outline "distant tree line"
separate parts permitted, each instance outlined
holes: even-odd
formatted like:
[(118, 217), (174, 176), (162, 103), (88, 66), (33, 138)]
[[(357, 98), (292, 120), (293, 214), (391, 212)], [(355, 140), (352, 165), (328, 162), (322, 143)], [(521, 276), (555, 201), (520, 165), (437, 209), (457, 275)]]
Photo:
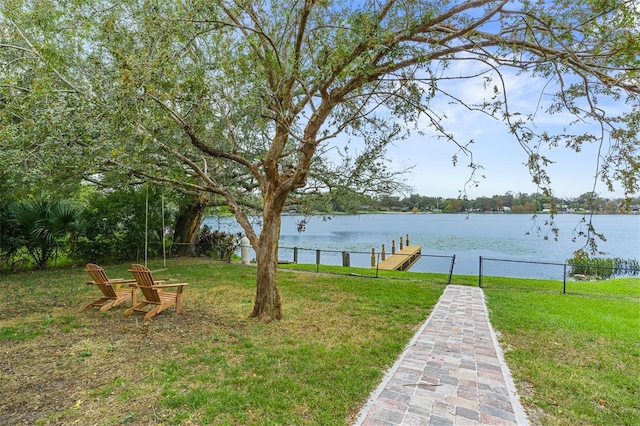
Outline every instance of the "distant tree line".
[[(535, 213), (549, 211), (554, 211), (559, 213), (590, 212), (608, 214), (626, 214), (640, 211), (640, 197), (630, 199), (628, 203), (623, 199), (613, 199), (600, 196), (596, 193), (587, 192), (577, 197), (567, 198), (553, 198), (540, 193), (515, 193), (510, 191), (502, 195), (494, 195), (490, 197), (480, 197), (473, 199), (464, 197), (456, 198), (448, 198), (415, 194), (406, 197), (396, 196), (382, 196), (377, 198), (361, 199), (359, 207), (354, 210), (364, 211), (433, 212), (453, 213), (472, 212), (499, 212), (522, 213)], [(353, 206), (347, 208), (337, 203), (313, 206), (316, 212), (354, 212)], [(301, 213), (299, 207), (294, 205), (289, 208), (289, 213)]]
[(633, 199), (628, 204), (622, 199), (613, 199), (602, 197), (594, 193), (585, 193), (575, 198), (553, 198), (540, 193), (529, 194), (520, 192), (516, 193), (510, 191), (502, 195), (494, 195), (490, 197), (479, 197), (475, 199), (462, 198), (447, 198), (412, 194), (407, 197), (401, 198), (397, 196), (383, 197), (372, 202), (371, 207), (378, 210), (405, 211), (423, 212), (428, 211), (439, 211), (448, 213), (471, 212), (495, 212), (534, 213), (554, 210), (558, 212), (584, 212), (589, 211), (598, 213), (615, 214), (629, 213), (640, 208), (640, 197)]

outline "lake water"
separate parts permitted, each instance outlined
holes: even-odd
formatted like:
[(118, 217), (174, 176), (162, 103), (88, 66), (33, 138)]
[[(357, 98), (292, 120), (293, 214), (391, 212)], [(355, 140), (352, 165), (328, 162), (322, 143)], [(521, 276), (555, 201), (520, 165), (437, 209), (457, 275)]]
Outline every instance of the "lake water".
[[(547, 217), (541, 215), (535, 220), (542, 229), (539, 235), (531, 216), (526, 214), (424, 214), (395, 213), (388, 214), (342, 215), (332, 217), (329, 221), (314, 216), (301, 234), (297, 231), (297, 223), (304, 217), (293, 215), (282, 216), (281, 246), (280, 258), (291, 260), (292, 247), (311, 250), (300, 252), (299, 263), (315, 263), (315, 250), (347, 251), (352, 253), (352, 266), (369, 266), (371, 249), (375, 248), (378, 253), (384, 243), (388, 254), (391, 250), (391, 242), (409, 234), (410, 245), (422, 245), (422, 255), (456, 256), (455, 274), (477, 274), (479, 256), (540, 262), (562, 263), (572, 257), (574, 251), (584, 246), (585, 238), (572, 239), (580, 229), (586, 232), (586, 226), (580, 223), (582, 215), (564, 214), (556, 216), (555, 222), (559, 230), (558, 241), (554, 241), (554, 235), (543, 226)], [(640, 215), (595, 215), (592, 220), (597, 232), (604, 234), (606, 241), (598, 241), (598, 249), (606, 252), (606, 257), (617, 257), (640, 260)], [(234, 219), (209, 217), (205, 219), (204, 224), (226, 232), (238, 232), (242, 230)], [(341, 264), (339, 253), (328, 257), (323, 252), (323, 264)], [(543, 235), (548, 235), (549, 239), (545, 240)]]

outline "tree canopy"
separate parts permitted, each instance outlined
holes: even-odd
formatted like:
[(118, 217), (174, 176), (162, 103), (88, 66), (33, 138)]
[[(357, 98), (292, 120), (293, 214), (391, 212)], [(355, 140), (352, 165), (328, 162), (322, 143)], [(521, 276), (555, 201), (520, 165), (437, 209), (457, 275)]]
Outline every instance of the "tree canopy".
[[(638, 192), (638, 163), (640, 12), (635, 1), (584, 0), (574, 1), (535, 1), (479, 0), (457, 1), (395, 0), (333, 1), (311, 0), (256, 1), (230, 0), (178, 2), (76, 0), (72, 2), (5, 0), (0, 9), (0, 88), (0, 135), (7, 147), (0, 157), (8, 169), (40, 173), (73, 172), (81, 175), (124, 180), (131, 175), (196, 193), (208, 193), (228, 204), (256, 251), (258, 266), (256, 298), (252, 315), (268, 320), (283, 316), (276, 278), (280, 214), (287, 203), (300, 201), (304, 195), (392, 193), (402, 188), (401, 171), (394, 169), (385, 156), (387, 146), (415, 132), (435, 131), (460, 149), (473, 173), (481, 166), (474, 163), (469, 141), (457, 141), (443, 125), (441, 113), (429, 107), (431, 99), (443, 97), (504, 122), (514, 140), (527, 152), (532, 179), (546, 194), (552, 194), (543, 147), (566, 146), (578, 151), (587, 142), (601, 145), (599, 177), (609, 186), (618, 180), (628, 195)], [(508, 72), (548, 80), (544, 95), (552, 100), (545, 114), (570, 113), (576, 124), (585, 121), (600, 123), (600, 134), (582, 133), (569, 122), (561, 134), (536, 131), (534, 115), (523, 114), (510, 104)], [(442, 80), (473, 79), (488, 90), (482, 102), (455, 97), (441, 88)], [(249, 220), (253, 207), (261, 208), (262, 228), (258, 234)], [(453, 63), (478, 63), (468, 74), (451, 74)]]

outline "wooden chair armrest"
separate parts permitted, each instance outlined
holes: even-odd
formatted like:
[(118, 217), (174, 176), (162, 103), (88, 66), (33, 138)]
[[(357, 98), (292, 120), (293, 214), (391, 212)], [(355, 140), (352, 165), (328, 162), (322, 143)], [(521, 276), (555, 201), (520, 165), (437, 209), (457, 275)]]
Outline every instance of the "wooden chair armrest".
[(166, 282), (166, 280), (154, 280), (153, 279), (154, 285), (158, 285)]
[(138, 285), (137, 287), (144, 288), (165, 288), (174, 287), (185, 286), (189, 284), (187, 283), (177, 283), (173, 284), (168, 284), (149, 286), (142, 286)]
[[(135, 280), (131, 280), (131, 283), (133, 283), (133, 285), (140, 287), (145, 287), (147, 286), (143, 286), (137, 283), (137, 280), (133, 279)], [(158, 284), (155, 283), (163, 283), (166, 281), (164, 280), (154, 280), (154, 286)]]
[(86, 283), (88, 285), (108, 285), (110, 286), (118, 284), (118, 283), (105, 282), (103, 283), (96, 283), (95, 281), (91, 281)]
[(111, 286), (121, 284), (131, 284), (137, 282), (134, 280), (121, 280), (111, 279), (103, 283), (99, 284), (94, 281), (87, 282), (86, 284), (89, 285), (107, 285)]

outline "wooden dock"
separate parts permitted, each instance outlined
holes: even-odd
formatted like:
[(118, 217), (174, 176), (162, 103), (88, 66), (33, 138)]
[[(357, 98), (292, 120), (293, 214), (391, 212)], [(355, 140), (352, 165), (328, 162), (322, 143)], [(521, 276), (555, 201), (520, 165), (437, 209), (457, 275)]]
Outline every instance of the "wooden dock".
[(377, 268), (381, 270), (396, 270), (407, 271), (421, 256), (421, 246), (407, 246), (402, 249), (392, 254), (384, 260), (381, 261), (377, 264)]

